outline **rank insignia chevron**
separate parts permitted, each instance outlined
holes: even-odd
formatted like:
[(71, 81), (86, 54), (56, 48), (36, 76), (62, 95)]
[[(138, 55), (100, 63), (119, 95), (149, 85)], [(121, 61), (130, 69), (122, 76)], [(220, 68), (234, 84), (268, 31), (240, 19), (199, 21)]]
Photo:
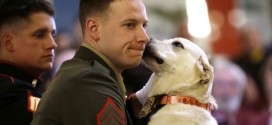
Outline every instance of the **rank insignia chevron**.
[(97, 117), (97, 121), (98, 125), (125, 125), (125, 118), (124, 114), (120, 109), (113, 101), (110, 97), (108, 97), (106, 102), (104, 106), (100, 112), (98, 113)]

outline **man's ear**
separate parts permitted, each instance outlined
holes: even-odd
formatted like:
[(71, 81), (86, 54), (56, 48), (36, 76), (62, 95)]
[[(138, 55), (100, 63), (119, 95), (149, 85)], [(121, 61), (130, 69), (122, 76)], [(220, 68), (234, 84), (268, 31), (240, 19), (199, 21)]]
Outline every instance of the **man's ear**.
[(0, 43), (2, 47), (8, 51), (13, 52), (15, 50), (14, 47), (13, 39), (11, 38), (13, 38), (11, 33), (9, 32), (5, 32), (1, 34), (0, 35), (0, 42), (2, 43)]
[(99, 30), (98, 28), (99, 24), (98, 20), (93, 18), (89, 18), (88, 20), (87, 18), (86, 25), (86, 34), (88, 35), (96, 41), (98, 41), (100, 38)]

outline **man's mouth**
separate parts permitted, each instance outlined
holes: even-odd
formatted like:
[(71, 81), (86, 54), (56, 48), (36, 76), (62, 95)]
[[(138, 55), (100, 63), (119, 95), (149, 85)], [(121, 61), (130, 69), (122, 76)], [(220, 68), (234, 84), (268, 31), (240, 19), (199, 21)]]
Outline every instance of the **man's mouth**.
[(48, 55), (44, 55), (43, 58), (49, 60), (49, 61), (53, 61), (54, 59), (54, 54), (46, 54)]

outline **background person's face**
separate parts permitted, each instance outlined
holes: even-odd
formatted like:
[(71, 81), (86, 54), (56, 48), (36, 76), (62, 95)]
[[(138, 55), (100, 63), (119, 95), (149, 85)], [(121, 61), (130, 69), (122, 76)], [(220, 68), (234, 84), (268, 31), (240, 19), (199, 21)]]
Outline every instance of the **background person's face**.
[(39, 12), (41, 13), (33, 13), (29, 18), (30, 20), (18, 24), (18, 31), (15, 31), (13, 35), (13, 39), (12, 40), (14, 44), (14, 62), (19, 64), (21, 65), (32, 72), (36, 74), (39, 74), (44, 71), (51, 69), (52, 67), (54, 56), (54, 50), (57, 46), (54, 40), (53, 35), (55, 34), (55, 30), (56, 28), (54, 18), (45, 13)]
[(145, 46), (149, 40), (149, 38), (146, 32), (145, 26), (147, 22), (147, 18), (146, 11), (145, 7), (141, 0), (123, 0), (119, 1), (116, 1), (110, 4), (108, 16), (105, 22), (102, 22), (99, 30), (100, 34), (100, 42), (98, 43), (102, 52), (107, 58), (111, 60), (114, 65), (120, 70), (123, 70), (129, 68), (135, 67), (139, 64), (142, 57)]
[(226, 69), (224, 70), (221, 69), (216, 72), (214, 82), (213, 94), (218, 104), (219, 110), (221, 110), (231, 112), (235, 111), (240, 105), (241, 101), (242, 88), (239, 84), (236, 76)]

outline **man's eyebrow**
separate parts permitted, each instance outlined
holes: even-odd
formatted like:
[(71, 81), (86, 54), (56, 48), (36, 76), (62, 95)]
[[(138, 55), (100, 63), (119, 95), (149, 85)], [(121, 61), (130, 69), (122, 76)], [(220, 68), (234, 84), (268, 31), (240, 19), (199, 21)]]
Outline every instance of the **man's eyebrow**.
[(34, 33), (39, 32), (47, 32), (49, 30), (46, 28), (38, 28), (34, 30)]
[(146, 24), (147, 22), (148, 24), (148, 20), (141, 21), (136, 19), (127, 19), (123, 21), (126, 22), (142, 22)]
[(125, 19), (124, 22), (138, 22), (138, 20), (134, 19)]
[(52, 30), (46, 27), (41, 27), (43, 28), (39, 28), (35, 29), (33, 33), (42, 32), (44, 33), (49, 32), (55, 34), (56, 34), (56, 29), (52, 29)]

